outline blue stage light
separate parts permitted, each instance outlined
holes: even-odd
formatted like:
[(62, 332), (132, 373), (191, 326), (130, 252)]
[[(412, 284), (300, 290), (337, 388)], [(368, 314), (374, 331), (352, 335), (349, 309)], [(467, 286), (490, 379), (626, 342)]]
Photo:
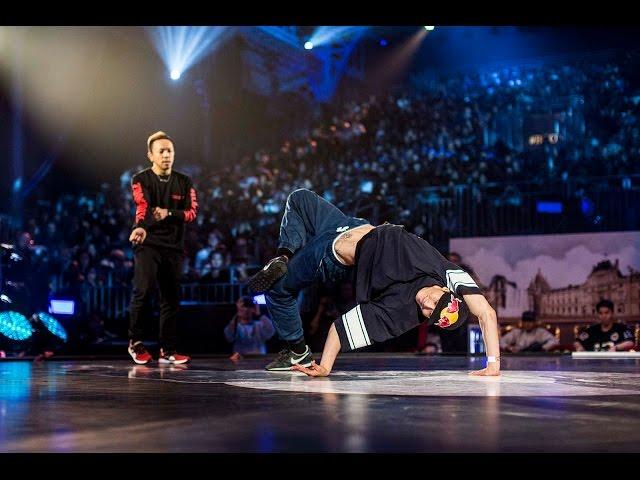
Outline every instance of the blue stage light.
[(59, 321), (52, 316), (44, 312), (39, 312), (37, 315), (42, 324), (43, 324), (50, 333), (59, 338), (64, 342), (66, 342), (68, 338), (65, 328), (61, 325)]
[(360, 37), (369, 27), (365, 26), (318, 26), (308, 41), (315, 47), (333, 44), (340, 42), (351, 41)]
[(31, 337), (33, 332), (31, 324), (25, 316), (17, 312), (11, 311), (7, 311), (3, 312), (0, 312), (0, 334), (1, 334), (13, 340), (26, 340)]

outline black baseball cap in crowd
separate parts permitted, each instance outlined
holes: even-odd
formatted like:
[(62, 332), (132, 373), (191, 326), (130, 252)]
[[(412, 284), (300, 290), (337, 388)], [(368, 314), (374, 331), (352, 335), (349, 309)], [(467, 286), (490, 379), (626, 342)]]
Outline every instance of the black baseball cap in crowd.
[(256, 304), (255, 303), (252, 297), (247, 295), (245, 295), (240, 298), (240, 299), (242, 303), (245, 307), (252, 307)]

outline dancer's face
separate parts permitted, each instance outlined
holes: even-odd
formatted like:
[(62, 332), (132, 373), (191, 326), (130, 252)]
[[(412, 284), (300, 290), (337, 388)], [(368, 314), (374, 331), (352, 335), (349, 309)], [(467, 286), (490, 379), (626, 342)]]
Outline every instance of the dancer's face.
[(433, 310), (443, 294), (449, 291), (447, 288), (439, 286), (430, 286), (419, 290), (415, 297), (423, 315), (429, 319), (433, 311)]
[(148, 152), (148, 159), (155, 165), (157, 169), (163, 172), (170, 173), (174, 160), (174, 155), (175, 155), (173, 143), (167, 139), (155, 140), (151, 146), (152, 150)]

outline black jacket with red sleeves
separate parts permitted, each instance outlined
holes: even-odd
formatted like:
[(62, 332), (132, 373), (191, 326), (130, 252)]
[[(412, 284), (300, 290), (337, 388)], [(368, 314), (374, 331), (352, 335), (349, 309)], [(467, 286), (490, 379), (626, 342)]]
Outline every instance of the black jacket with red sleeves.
[[(184, 234), (185, 224), (195, 221), (198, 205), (196, 191), (191, 180), (187, 175), (174, 171), (166, 178), (156, 175), (150, 167), (134, 175), (131, 182), (134, 202), (136, 206), (134, 228), (141, 227), (148, 233), (142, 245), (168, 248), (182, 251), (184, 247)], [(153, 212), (156, 207), (168, 209), (168, 215), (164, 220), (156, 221), (153, 216)]]

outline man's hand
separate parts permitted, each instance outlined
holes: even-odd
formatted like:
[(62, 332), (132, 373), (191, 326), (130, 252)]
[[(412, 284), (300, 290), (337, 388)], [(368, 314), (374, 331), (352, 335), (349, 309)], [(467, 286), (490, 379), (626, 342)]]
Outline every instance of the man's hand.
[(130, 241), (135, 245), (137, 245), (143, 243), (146, 238), (146, 230), (140, 227), (138, 227), (133, 230), (129, 238), (129, 242)]
[(312, 361), (312, 365), (309, 367), (304, 367), (298, 364), (293, 365), (293, 369), (304, 373), (310, 376), (317, 377), (323, 377), (328, 376), (330, 372), (324, 367), (315, 363), (315, 361)]
[(160, 221), (165, 219), (168, 215), (168, 209), (164, 209), (159, 207), (155, 207), (153, 211), (153, 216), (156, 221)]
[(492, 362), (487, 365), (487, 367), (481, 370), (469, 372), (469, 375), (476, 376), (500, 376), (500, 368), (498, 362)]

